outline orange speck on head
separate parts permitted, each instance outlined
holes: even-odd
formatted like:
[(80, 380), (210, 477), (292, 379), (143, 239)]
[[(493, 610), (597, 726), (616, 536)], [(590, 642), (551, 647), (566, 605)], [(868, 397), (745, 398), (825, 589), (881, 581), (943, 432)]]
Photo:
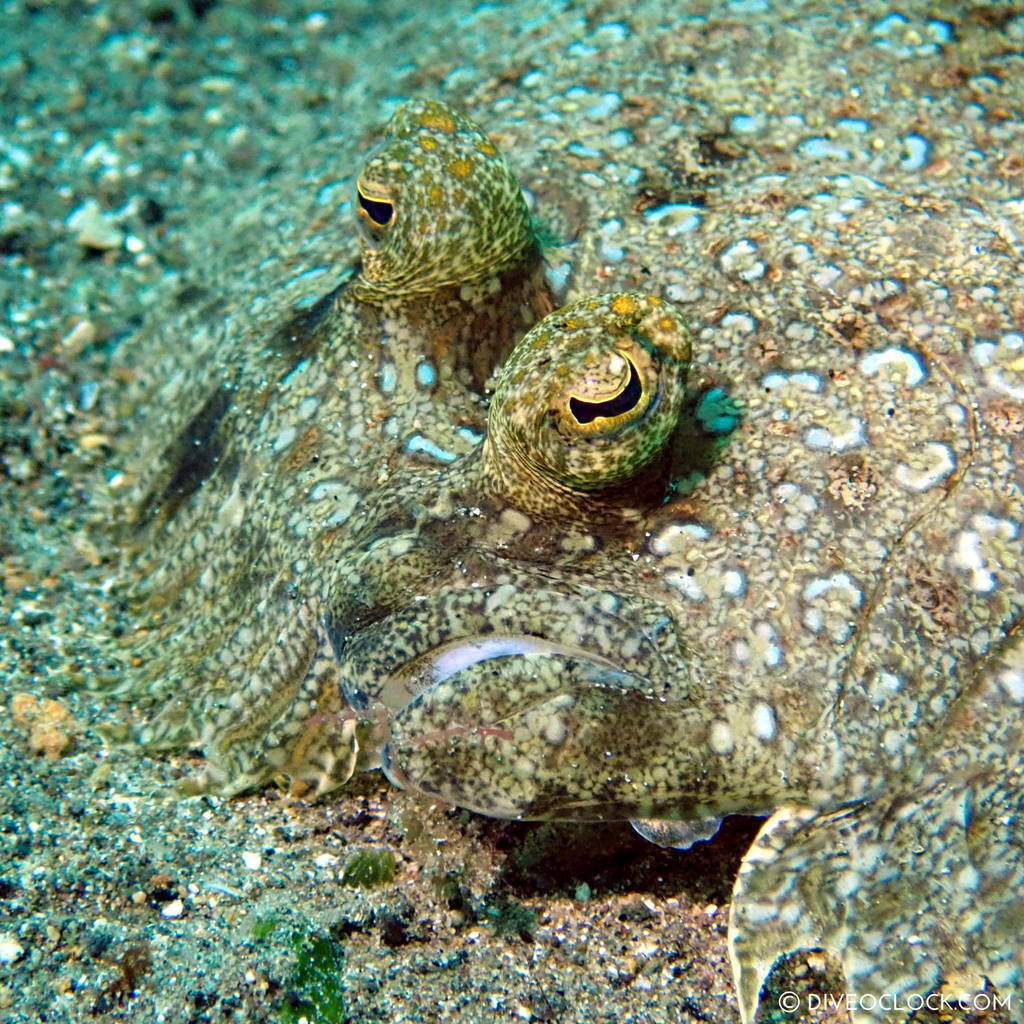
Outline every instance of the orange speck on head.
[(454, 119), (448, 115), (440, 113), (425, 113), (420, 115), (419, 122), (423, 127), (447, 134), (453, 133), (456, 129), (456, 125)]
[(329, 551), (344, 533), (343, 527), (338, 526), (334, 526), (323, 531), (316, 537), (314, 543), (316, 552), (321, 555)]
[(432, 136), (428, 135), (424, 135), (419, 138), (418, 143), (421, 149), (428, 151), (435, 151), (438, 147), (438, 141)]
[(467, 180), (472, 174), (474, 165), (471, 161), (465, 158), (458, 158), (448, 163), (448, 169), (453, 176), (461, 180)]
[(438, 184), (433, 184), (429, 190), (429, 201), (431, 205), (439, 207), (443, 205), (445, 197), (444, 189)]
[(486, 156), (491, 157), (497, 156), (498, 152), (497, 148), (488, 141), (484, 141), (479, 144), (477, 148), (479, 152)]
[(657, 325), (659, 329), (667, 332), (676, 328), (677, 324), (671, 317), (667, 316), (660, 318)]
[(632, 297), (625, 295), (619, 295), (613, 300), (611, 308), (614, 313), (621, 315), (631, 314), (637, 311), (637, 303)]

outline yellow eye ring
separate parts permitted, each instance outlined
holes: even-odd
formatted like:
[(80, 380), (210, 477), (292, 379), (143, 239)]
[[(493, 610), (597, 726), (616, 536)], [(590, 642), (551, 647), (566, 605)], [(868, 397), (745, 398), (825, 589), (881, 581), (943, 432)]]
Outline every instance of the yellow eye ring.
[(644, 389), (637, 368), (631, 360), (620, 354), (629, 369), (628, 378), (617, 392), (596, 401), (576, 395), (569, 395), (569, 411), (579, 424), (587, 426), (599, 418), (615, 419), (630, 413), (637, 407), (644, 397)]
[(387, 228), (393, 223), (395, 215), (395, 206), (390, 200), (382, 196), (372, 196), (363, 191), (362, 187), (357, 185), (357, 195), (360, 215), (368, 220), (373, 227), (377, 229)]

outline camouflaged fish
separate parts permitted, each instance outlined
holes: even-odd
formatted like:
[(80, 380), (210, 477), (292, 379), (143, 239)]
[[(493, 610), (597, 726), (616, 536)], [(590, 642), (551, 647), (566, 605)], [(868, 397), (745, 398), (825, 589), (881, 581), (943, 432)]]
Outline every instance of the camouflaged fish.
[[(844, 275), (824, 293), (811, 272), (778, 291), (754, 274), (744, 302), (759, 310), (760, 352), (752, 316), (736, 315), (746, 329), (696, 348), (741, 419), (728, 441), (708, 448), (709, 470), (693, 465), (700, 429), (722, 418), (694, 406), (670, 444), (675, 500), (651, 506), (613, 539), (576, 510), (579, 489), (568, 473), (558, 479), (571, 495), (533, 515), (517, 540), (523, 552), (553, 551), (560, 531), (573, 533), (572, 549), (592, 551), (586, 570), (605, 592), (588, 615), (578, 601), (546, 599), (543, 630), (524, 628), (517, 610), (534, 584), (510, 573), (482, 594), (456, 579), (392, 617), (398, 633), (427, 639), (403, 646), (390, 677), (413, 673), (419, 693), (396, 714), (382, 762), (394, 782), (484, 813), (513, 818), (677, 818), (639, 824), (644, 835), (684, 846), (729, 811), (772, 814), (741, 866), (731, 914), (730, 944), (743, 1018), (753, 1020), (762, 984), (781, 954), (822, 947), (839, 955), (851, 992), (876, 996), (856, 1003), (855, 1020), (902, 1019), (901, 1007), (947, 983), (954, 997), (993, 986), (1018, 1016), (1024, 992), (1024, 844), (1022, 791), (1024, 431), (1024, 337), (993, 309), (979, 338), (964, 294), (1006, 292), (1021, 264), (1019, 247), (1005, 245), (1006, 223), (949, 205), (942, 220), (911, 210), (896, 187), (841, 175), (823, 192), (788, 199), (805, 217), (768, 216), (761, 258), (777, 266), (813, 245), (815, 222), (840, 206), (852, 212)], [(577, 578), (577, 564), (546, 555), (544, 595)], [(490, 412), (498, 448), (512, 378), (503, 378)], [(736, 235), (734, 212), (708, 210), (709, 230)], [(606, 610), (644, 635), (600, 629)], [(753, 181), (730, 196), (750, 202), (770, 184)], [(844, 294), (852, 304), (837, 330), (834, 310)], [(898, 230), (900, 264), (890, 250)]]
[[(147, 607), (164, 603), (134, 687), (168, 703), (149, 729), (154, 742), (202, 746), (213, 783), (231, 792), (280, 772), (324, 791), (376, 745), (394, 782), (490, 815), (512, 818), (647, 819), (641, 830), (671, 843), (732, 812), (771, 814), (739, 871), (729, 938), (744, 1021), (753, 1020), (762, 984), (780, 955), (821, 947), (839, 955), (851, 992), (925, 995), (944, 982), (965, 993), (987, 985), (1024, 999), (1024, 844), (1021, 776), (1024, 346), (1009, 299), (1022, 267), (1014, 216), (955, 201), (908, 202), (910, 176), (897, 169), (878, 175), (802, 173), (731, 178), (700, 213), (702, 235), (725, 243), (687, 261), (689, 314), (635, 290), (578, 299), (513, 339), (546, 309), (527, 218), (511, 185), (487, 228), (517, 242), (470, 275), (480, 297), (438, 356), (437, 326), (380, 330), (434, 306), (422, 293), (384, 320), (360, 275), (288, 322), (302, 357), (276, 355), (252, 326), (241, 334), (212, 391), (188, 389), (194, 412), (136, 487)], [(410, 135), (444, 148), (465, 133), (477, 159), (496, 167), (480, 132), (441, 107), (413, 105), (396, 114), (397, 165), (418, 207), (430, 208), (437, 166), (409, 160)], [(358, 195), (370, 253), (402, 211), (383, 175), (362, 175)], [(901, 1019), (885, 1002), (859, 1002), (855, 1020)], [(597, 280), (594, 252), (582, 248), (573, 280)], [(834, 224), (844, 225), (844, 251), (818, 250)], [(667, 246), (669, 235), (649, 226), (637, 248)], [(423, 116), (464, 127), (424, 133)], [(498, 368), (488, 410), (480, 383)]]

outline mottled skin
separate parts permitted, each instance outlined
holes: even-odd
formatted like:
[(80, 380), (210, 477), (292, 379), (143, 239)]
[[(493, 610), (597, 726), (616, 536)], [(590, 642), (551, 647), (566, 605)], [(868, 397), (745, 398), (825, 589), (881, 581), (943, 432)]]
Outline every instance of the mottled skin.
[[(508, 817), (711, 819), (733, 811), (773, 814), (740, 869), (729, 936), (744, 1020), (754, 1018), (760, 985), (780, 954), (822, 946), (840, 955), (852, 993), (926, 994), (944, 980), (969, 992), (984, 980), (1024, 1000), (1024, 852), (1021, 833), (1022, 571), (1023, 344), (1004, 314), (991, 313), (979, 337), (971, 304), (1006, 290), (1020, 266), (1004, 222), (955, 201), (936, 211), (911, 202), (897, 171), (886, 184), (858, 174), (794, 178), (781, 204), (776, 180), (731, 181), (726, 204), (703, 211), (705, 237), (736, 244), (746, 229), (742, 210), (756, 210), (757, 244), (712, 250), (690, 287), (725, 296), (734, 313), (708, 315), (693, 344), (698, 379), (685, 399), (668, 401), (690, 356), (686, 330), (668, 307), (632, 293), (607, 296), (551, 314), (513, 350), (498, 379), (482, 447), (458, 446), (451, 432), (466, 402), (480, 416), (477, 378), (460, 355), (461, 386), (434, 398), (430, 419), (401, 421), (443, 432), (437, 443), (462, 457), (410, 468), (403, 446), (374, 434), (394, 461), (380, 478), (356, 457), (357, 494), (341, 490), (344, 516), (326, 524), (339, 475), (290, 461), (303, 486), (266, 484), (260, 504), (211, 475), (181, 509), (195, 513), (204, 552), (222, 555), (224, 507), (242, 522), (256, 507), (282, 550), (259, 578), (233, 553), (206, 584), (181, 572), (203, 561), (156, 513), (147, 522), (150, 564), (170, 566), (173, 628), (186, 636), (163, 655), (180, 695), (156, 721), (157, 739), (203, 741), (214, 780), (229, 791), (262, 781), (272, 768), (324, 790), (352, 768), (357, 740), (370, 764), (376, 743), (394, 781), (481, 812)], [(289, 454), (273, 444), (309, 390), (300, 375), (272, 395), (263, 418), (231, 423), (271, 481)], [(353, 400), (379, 402), (380, 374), (368, 373), (336, 412), (336, 437), (363, 436)], [(708, 402), (722, 390), (738, 403), (743, 418), (715, 415)], [(845, 226), (843, 253), (818, 251), (835, 222)], [(860, 1003), (855, 1018), (898, 1020), (901, 1013)], [(424, 334), (410, 330), (399, 347), (414, 366)], [(370, 203), (391, 202), (384, 185), (365, 177)], [(485, 345), (489, 373), (509, 347)], [(342, 335), (373, 340), (351, 316)], [(246, 600), (227, 578), (247, 574)], [(782, 288), (767, 269), (792, 268)], [(210, 615), (240, 627), (210, 629)], [(357, 284), (345, 295), (368, 304)]]
[[(296, 287), (216, 330), (155, 366), (137, 388), (155, 412), (129, 465), (133, 601), (141, 608), (142, 629), (131, 641), (136, 668), (124, 685), (128, 691), (165, 704), (143, 734), (155, 746), (199, 745), (209, 760), (208, 783), (231, 793), (283, 773), (297, 784), (327, 789), (351, 773), (348, 726), (340, 722), (335, 672), (319, 622), (326, 581), (321, 561), (367, 493), (421, 464), (442, 466), (478, 443), (484, 422), (483, 383), (511, 345), (550, 304), (526, 207), (516, 179), (479, 127), (440, 103), (409, 102), (397, 111), (357, 178), (354, 204), (362, 238), (360, 263), (326, 294), (296, 295)], [(438, 404), (447, 411), (444, 420), (430, 414)]]
[(666, 495), (668, 443), (680, 420), (690, 349), (689, 333), (677, 314), (661, 300), (633, 292), (582, 301), (548, 316), (518, 344), (502, 370), (490, 410), (487, 439), (479, 449), (447, 469), (419, 471), (369, 504), (346, 542), (349, 553), (337, 560), (327, 620), (346, 698), (371, 723), (388, 723), (388, 709), (402, 709), (416, 694), (455, 674), (470, 691), (497, 671), (508, 688), (527, 682), (538, 663), (572, 673), (581, 686), (603, 686), (609, 674), (621, 684), (649, 689), (689, 674), (674, 626), (644, 575), (634, 572), (634, 555), (644, 510), (657, 506)]
[[(732, 811), (776, 812), (748, 857), (738, 883), (731, 940), (744, 1015), (753, 1015), (761, 982), (779, 953), (822, 945), (840, 954), (852, 992), (926, 993), (943, 979), (968, 989), (984, 975), (1005, 994), (1020, 995), (1022, 890), (1019, 702), (1024, 698), (1021, 640), (1019, 433), (1006, 429), (1007, 403), (1020, 395), (1022, 364), (1012, 335), (1000, 346), (973, 343), (972, 335), (924, 329), (909, 338), (870, 329), (852, 346), (840, 335), (791, 330), (782, 357), (759, 365), (742, 346), (719, 356), (716, 378), (744, 407), (743, 429), (719, 455), (706, 480), (692, 481), (683, 437), (672, 444), (673, 475), (690, 480), (691, 494), (669, 506), (638, 500), (626, 539), (609, 544), (602, 526), (590, 526), (601, 554), (583, 561), (553, 554), (560, 505), (510, 488), (513, 502), (533, 503), (539, 518), (526, 524), (499, 589), (463, 569), (350, 644), (348, 656), (419, 695), (397, 714), (384, 755), (385, 770), (398, 782), (482, 812), (510, 817), (676, 817), (700, 820)], [(893, 198), (846, 181), (864, 196), (863, 230), (881, 233), (899, 211), (903, 242), (923, 270), (941, 272), (965, 225), (912, 220)], [(601, 631), (601, 602), (568, 601), (561, 581), (582, 568), (609, 589), (617, 617), (627, 614), (659, 645), (656, 658), (624, 635)], [(544, 452), (544, 439), (529, 426), (510, 443), (504, 422), (517, 401), (498, 389), (487, 445)], [(944, 280), (998, 281), (1006, 255), (995, 243)], [(866, 242), (860, 270), (867, 281), (885, 265)], [(571, 496), (579, 474), (563, 461), (553, 475)], [(560, 506), (579, 530), (588, 520), (570, 495)], [(515, 356), (501, 380), (514, 381)], [(520, 639), (541, 636), (551, 648)], [(638, 614), (640, 597), (655, 602)], [(537, 389), (524, 383), (519, 401)]]
[[(851, 993), (926, 995), (945, 979), (956, 993), (975, 991), (987, 980), (1019, 1007), (1024, 996), (1024, 862), (1021, 704), (1024, 700), (1021, 438), (1024, 363), (1019, 335), (1005, 329), (1002, 342), (977, 341), (948, 308), (964, 286), (1000, 288), (1011, 270), (999, 222), (982, 225), (949, 209), (941, 222), (909, 213), (898, 195), (866, 179), (843, 178), (831, 190), (859, 198), (857, 258), (847, 260), (857, 297), (896, 295), (886, 329), (868, 324), (851, 345), (843, 333), (811, 328), (798, 311), (814, 307), (814, 280), (776, 296), (766, 280), (755, 299), (782, 340), (776, 352), (757, 358), (748, 339), (716, 343), (715, 378), (743, 407), (743, 424), (702, 480), (687, 473), (687, 441), (676, 439), (674, 473), (691, 493), (668, 506), (652, 507), (632, 537), (629, 575), (673, 620), (658, 664), (641, 665), (601, 647), (610, 665), (600, 679), (557, 652), (529, 652), (443, 673), (395, 717), (383, 762), (392, 779), (460, 805), (505, 817), (669, 817), (698, 822), (732, 812), (774, 813), (746, 859), (737, 882), (730, 941), (744, 1019), (753, 1019), (760, 987), (778, 955), (819, 946), (839, 954)], [(886, 238), (899, 223), (902, 259), (912, 261), (921, 283), (906, 291), (882, 277), (894, 265)], [(763, 256), (780, 263), (808, 236), (782, 218)], [(856, 1006), (856, 1019), (902, 1019), (890, 1000)], [(396, 621), (408, 632), (408, 617), (457, 600), (445, 593), (409, 607)], [(455, 629), (468, 649), (478, 634), (460, 621)], [(898, 317), (919, 309), (913, 333)]]

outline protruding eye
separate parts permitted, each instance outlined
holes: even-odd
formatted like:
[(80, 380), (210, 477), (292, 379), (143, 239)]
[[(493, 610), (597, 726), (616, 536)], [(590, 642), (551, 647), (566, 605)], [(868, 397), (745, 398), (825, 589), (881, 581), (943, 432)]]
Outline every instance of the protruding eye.
[[(493, 491), (526, 513), (558, 516), (583, 507), (572, 503), (571, 494), (594, 496), (587, 508), (596, 509), (603, 491), (614, 504), (625, 494), (629, 500), (646, 501), (639, 492), (650, 485), (645, 494), (654, 495), (660, 486), (659, 465), (679, 418), (691, 354), (690, 334), (680, 315), (660, 299), (638, 293), (614, 293), (578, 302), (545, 318), (520, 341), (505, 363), (490, 408), (483, 458)], [(630, 480), (636, 481), (637, 491), (621, 489)]]
[(394, 204), (381, 197), (372, 197), (363, 192), (362, 189), (357, 189), (359, 206), (372, 223), (379, 227), (388, 227), (394, 219), (395, 211)]
[(614, 357), (628, 368), (628, 379), (617, 391), (609, 394), (607, 398), (601, 398), (591, 394), (586, 397), (570, 396), (569, 403), (570, 412), (581, 425), (592, 424), (597, 418), (617, 418), (636, 408), (643, 396), (643, 387), (636, 366), (628, 359), (620, 354)]
[(369, 154), (356, 176), (351, 205), (361, 238), (360, 274), (355, 286), (362, 299), (376, 303), (397, 296), (425, 295), (447, 286), (471, 282), (538, 259), (535, 233), (523, 193), (511, 170), (479, 127), (444, 104), (416, 99), (398, 107), (380, 144)]

